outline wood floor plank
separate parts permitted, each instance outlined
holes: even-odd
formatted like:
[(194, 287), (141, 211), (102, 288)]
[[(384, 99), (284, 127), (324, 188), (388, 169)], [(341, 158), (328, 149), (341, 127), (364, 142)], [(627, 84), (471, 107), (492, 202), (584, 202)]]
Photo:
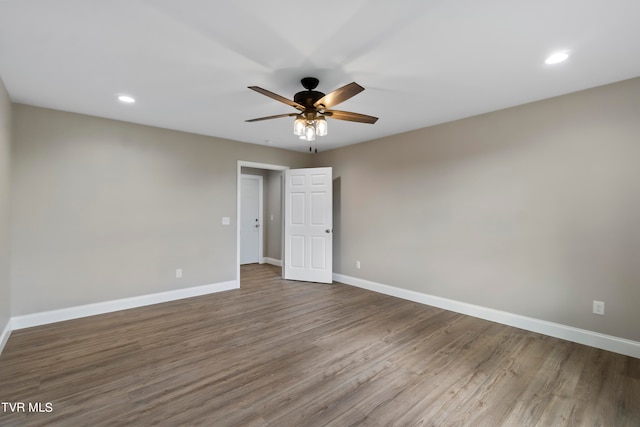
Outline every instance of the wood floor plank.
[(241, 267), (241, 289), (16, 331), (12, 333), (0, 358), (0, 402), (51, 402), (52, 413), (14, 413), (0, 409), (0, 426), (101, 425), (308, 426), (576, 426), (640, 426), (640, 360), (336, 283), (329, 285), (281, 280), (278, 267), (251, 265)]

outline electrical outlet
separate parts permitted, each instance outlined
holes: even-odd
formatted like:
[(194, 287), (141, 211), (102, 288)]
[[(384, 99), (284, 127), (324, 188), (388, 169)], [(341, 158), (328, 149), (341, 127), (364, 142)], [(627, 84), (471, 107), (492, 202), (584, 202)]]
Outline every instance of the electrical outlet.
[(594, 314), (603, 315), (605, 314), (605, 303), (601, 301), (595, 301), (594, 299), (593, 304), (593, 312)]
[(359, 269), (361, 268), (361, 264), (359, 260), (357, 260), (356, 263), (356, 268)]
[(176, 269), (176, 274), (175, 272), (176, 278), (182, 278), (182, 269)]

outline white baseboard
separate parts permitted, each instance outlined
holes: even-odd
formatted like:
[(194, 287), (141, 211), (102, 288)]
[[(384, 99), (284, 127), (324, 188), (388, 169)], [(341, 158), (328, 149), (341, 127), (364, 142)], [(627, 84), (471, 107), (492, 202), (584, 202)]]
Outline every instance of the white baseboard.
[(281, 267), (282, 267), (282, 262), (281, 260), (265, 257), (263, 259), (263, 263), (265, 263), (276, 266)]
[(10, 322), (11, 329), (15, 330), (68, 320), (150, 305), (208, 294), (239, 288), (238, 281), (231, 281), (193, 287), (134, 297), (97, 303), (25, 315), (17, 316), (13, 317)]
[(0, 354), (1, 354), (8, 340), (12, 330), (12, 321), (13, 320), (9, 319), (4, 329), (0, 335)]
[(335, 281), (376, 292), (451, 311), (495, 322), (589, 346), (633, 357), (640, 358), (640, 342), (625, 339), (564, 325), (471, 304), (386, 285), (362, 279), (334, 273), (333, 277)]

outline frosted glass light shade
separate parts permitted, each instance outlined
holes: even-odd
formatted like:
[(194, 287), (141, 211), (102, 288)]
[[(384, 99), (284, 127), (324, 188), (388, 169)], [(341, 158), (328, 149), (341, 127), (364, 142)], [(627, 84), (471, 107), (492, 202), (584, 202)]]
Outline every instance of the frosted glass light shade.
[(307, 141), (314, 141), (316, 137), (316, 133), (315, 126), (312, 124), (308, 124), (305, 129), (305, 136)]
[(306, 121), (301, 117), (299, 115), (294, 122), (294, 135), (301, 136), (305, 134)]
[(324, 117), (319, 117), (316, 121), (316, 134), (319, 136), (325, 136), (327, 135), (328, 127), (327, 122)]

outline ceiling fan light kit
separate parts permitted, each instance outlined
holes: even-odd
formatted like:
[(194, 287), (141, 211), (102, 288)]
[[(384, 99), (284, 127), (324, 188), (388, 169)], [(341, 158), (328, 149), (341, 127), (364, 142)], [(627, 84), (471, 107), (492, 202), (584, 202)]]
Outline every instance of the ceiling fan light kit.
[(245, 122), (252, 122), (284, 117), (295, 117), (293, 129), (293, 133), (302, 140), (310, 142), (315, 141), (316, 137), (328, 135), (328, 125), (325, 117), (341, 120), (372, 124), (376, 122), (379, 118), (362, 114), (329, 109), (334, 106), (351, 98), (364, 90), (363, 87), (353, 82), (327, 94), (314, 90), (319, 83), (319, 79), (312, 77), (306, 77), (301, 80), (302, 85), (306, 90), (298, 92), (294, 96), (293, 101), (269, 91), (255, 86), (249, 86), (248, 88), (299, 110), (298, 113), (283, 114), (247, 120)]
[(298, 115), (294, 123), (294, 135), (299, 136), (301, 140), (310, 141), (314, 141), (317, 136), (323, 136), (327, 135), (328, 129), (328, 125), (324, 116), (320, 115), (311, 120), (307, 119), (302, 115)]

